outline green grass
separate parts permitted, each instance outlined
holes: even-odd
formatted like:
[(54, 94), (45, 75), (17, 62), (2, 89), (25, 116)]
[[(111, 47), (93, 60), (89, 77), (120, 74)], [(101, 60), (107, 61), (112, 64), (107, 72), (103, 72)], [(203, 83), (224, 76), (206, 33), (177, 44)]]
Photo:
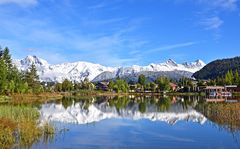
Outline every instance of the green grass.
[(166, 94), (168, 95), (181, 96), (205, 96), (205, 93), (201, 92), (203, 93), (193, 92), (170, 92)]
[(234, 94), (233, 92), (233, 96), (235, 96), (240, 97), (240, 93), (239, 92), (235, 92)]
[(2, 117), (7, 118), (11, 120), (17, 121), (17, 122), (22, 120), (33, 121), (37, 120), (39, 117), (39, 112), (34, 108), (30, 106), (22, 105), (15, 105), (17, 106), (11, 105), (0, 105), (0, 118)]
[(51, 125), (47, 124), (40, 126), (38, 122), (39, 117), (39, 113), (36, 108), (32, 107), (33, 106), (19, 105), (0, 105), (0, 147), (5, 148), (12, 148), (16, 147), (21, 148), (30, 148), (33, 144), (37, 142), (42, 138), (50, 138), (46, 136), (48, 136), (54, 134), (54, 129)]
[(11, 98), (8, 96), (4, 96), (0, 95), (0, 103), (4, 103), (9, 101)]

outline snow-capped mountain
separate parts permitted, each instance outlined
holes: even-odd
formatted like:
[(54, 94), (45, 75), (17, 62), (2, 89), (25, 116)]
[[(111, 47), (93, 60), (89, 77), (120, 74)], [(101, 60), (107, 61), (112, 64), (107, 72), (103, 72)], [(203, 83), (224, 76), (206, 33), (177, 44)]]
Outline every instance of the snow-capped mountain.
[(153, 121), (160, 121), (165, 122), (172, 125), (180, 121), (188, 121), (195, 122), (203, 124), (207, 121), (206, 117), (192, 108), (187, 109), (183, 109), (182, 105), (176, 104), (172, 105), (168, 111), (164, 112), (158, 112), (157, 106), (153, 105), (147, 105), (146, 112), (142, 113), (139, 110), (139, 106), (136, 102), (133, 106), (128, 106), (125, 108), (117, 110), (117, 107), (112, 107), (106, 102), (99, 104), (94, 104), (90, 105), (87, 109), (83, 108), (84, 103), (78, 102), (80, 103), (75, 103), (70, 106), (66, 108), (61, 104), (49, 103), (42, 106), (40, 110), (40, 119), (42, 123), (52, 121), (69, 123), (84, 124), (96, 122), (107, 119), (127, 119), (136, 120), (147, 119)]
[[(71, 63), (65, 63), (53, 65), (48, 63), (47, 61), (36, 56), (28, 56), (21, 60), (15, 60), (13, 61), (17, 68), (25, 72), (33, 63), (36, 67), (41, 81), (52, 82), (61, 82), (66, 79), (79, 82), (87, 77), (91, 81), (95, 80), (99, 81), (103, 80), (110, 79), (117, 77), (126, 77), (136, 76), (143, 72), (149, 74), (149, 73), (164, 72), (170, 72), (174, 73), (179, 72), (178, 75), (188, 77), (205, 66), (204, 62), (200, 60), (190, 63), (177, 64), (174, 60), (169, 59), (165, 63), (155, 64), (151, 64), (147, 66), (142, 66), (134, 65), (130, 67), (109, 67), (103, 66), (99, 64), (95, 64), (87, 62), (82, 62), (82, 61)], [(99, 79), (94, 79), (97, 77)], [(111, 74), (111, 77), (108, 76)], [(108, 74), (106, 77), (106, 73)]]
[(81, 61), (73, 63), (65, 63), (53, 65), (49, 64), (47, 61), (42, 59), (35, 56), (27, 56), (25, 59), (21, 60), (14, 60), (14, 64), (16, 65), (19, 70), (25, 71), (33, 64), (35, 65), (38, 71), (38, 75), (40, 76), (40, 80), (42, 81), (51, 82), (61, 82), (65, 79), (66, 79), (79, 82), (84, 79), (87, 78), (92, 81), (95, 77), (103, 72), (107, 71), (111, 71), (112, 72), (116, 70), (116, 68), (107, 67), (99, 65), (100, 64), (95, 64), (87, 62), (81, 62)]

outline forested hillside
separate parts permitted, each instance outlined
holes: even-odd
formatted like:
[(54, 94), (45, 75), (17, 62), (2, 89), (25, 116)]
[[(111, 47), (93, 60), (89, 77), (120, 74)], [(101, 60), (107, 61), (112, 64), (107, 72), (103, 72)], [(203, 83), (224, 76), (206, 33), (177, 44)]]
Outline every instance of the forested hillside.
[(216, 60), (212, 62), (211, 62), (204, 67), (199, 71), (193, 74), (193, 78), (194, 77), (197, 79), (215, 79), (219, 77), (223, 77), (229, 70), (234, 71), (232, 72), (238, 71), (239, 74), (240, 72), (240, 57), (236, 57), (234, 58), (230, 58), (226, 59)]

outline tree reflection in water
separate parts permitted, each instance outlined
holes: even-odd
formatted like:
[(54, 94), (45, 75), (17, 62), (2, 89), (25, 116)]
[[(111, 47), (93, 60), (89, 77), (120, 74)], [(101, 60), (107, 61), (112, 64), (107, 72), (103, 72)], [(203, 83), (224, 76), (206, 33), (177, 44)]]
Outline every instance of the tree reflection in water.
[(197, 104), (196, 109), (200, 112), (211, 121), (213, 126), (216, 127), (218, 127), (220, 131), (225, 130), (226, 130), (232, 134), (235, 140), (239, 147), (240, 149), (240, 107), (240, 103), (227, 103), (223, 102), (219, 103), (210, 103), (205, 102)]
[(99, 105), (103, 103), (107, 103), (111, 107), (115, 107), (118, 113), (123, 109), (131, 108), (137, 105), (138, 110), (142, 113), (148, 112), (150, 107), (156, 107), (153, 109), (157, 109), (158, 112), (165, 112), (169, 110), (173, 104), (177, 104), (181, 106), (183, 111), (192, 108), (196, 109), (198, 111), (211, 121), (213, 126), (218, 127), (220, 131), (223, 129), (228, 131), (232, 133), (236, 141), (238, 142), (240, 127), (240, 103), (211, 103), (205, 102), (203, 98), (195, 96), (175, 97), (163, 97), (157, 96), (148, 97), (140, 96), (136, 97), (118, 96), (113, 97), (80, 97), (82, 98), (76, 97), (64, 97), (61, 101), (61, 103), (64, 107), (66, 109), (76, 103), (81, 103), (83, 109), (88, 110), (89, 106), (93, 104)]

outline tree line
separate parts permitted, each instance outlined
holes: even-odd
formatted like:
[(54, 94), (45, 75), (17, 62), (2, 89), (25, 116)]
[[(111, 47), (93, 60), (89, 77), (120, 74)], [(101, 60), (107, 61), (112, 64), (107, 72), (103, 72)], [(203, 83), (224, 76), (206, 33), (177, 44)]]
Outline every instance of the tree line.
[[(96, 90), (97, 83), (90, 82), (87, 78), (80, 82), (72, 82), (66, 79), (61, 83), (53, 83), (55, 82), (50, 83), (40, 82), (39, 77), (37, 74), (37, 70), (35, 65), (33, 64), (25, 71), (19, 71), (16, 67), (12, 62), (11, 55), (7, 46), (4, 49), (0, 48), (0, 94), (25, 93), (30, 93), (53, 92), (65, 92), (85, 90)], [(191, 91), (190, 89), (197, 85), (197, 86), (212, 85), (236, 85), (240, 86), (240, 79), (238, 70), (233, 71), (229, 69), (224, 76), (209, 80), (206, 81), (202, 80), (198, 80), (197, 84), (192, 82), (195, 81), (189, 78), (182, 78), (178, 80), (170, 80), (169, 78), (162, 76), (158, 77), (155, 81), (148, 81), (143, 74), (139, 75), (137, 82), (131, 81), (127, 82), (127, 81), (119, 78), (109, 81), (108, 86), (108, 91), (120, 93), (122, 92), (125, 93), (134, 90), (140, 92), (148, 91), (152, 92), (171, 91), (170, 83), (175, 83), (183, 92), (187, 92)]]
[(40, 83), (36, 68), (34, 65), (31, 65), (31, 66), (27, 71), (23, 72), (20, 71), (13, 65), (8, 46), (3, 49), (0, 47), (0, 94), (22, 93), (38, 93), (43, 91), (43, 87)]
[(236, 70), (233, 72), (232, 70), (228, 70), (226, 74), (225, 75), (221, 77), (217, 77), (216, 79), (212, 79), (207, 83), (210, 85), (222, 85), (220, 86), (229, 85), (235, 85), (240, 86), (240, 79), (239, 75), (238, 70)]
[[(107, 91), (119, 93), (126, 93), (130, 91), (130, 90), (134, 90), (138, 89), (139, 92), (142, 92), (147, 90), (153, 92), (165, 91), (169, 91), (171, 89), (170, 84), (170, 80), (166, 77), (161, 77), (157, 78), (154, 82), (148, 82), (147, 83), (146, 78), (144, 75), (140, 75), (137, 83), (130, 81), (128, 82), (125, 80), (118, 78), (115, 80), (110, 80), (107, 84)], [(96, 83), (94, 83), (90, 82), (87, 78), (83, 80), (85, 81), (77, 82), (72, 82), (66, 79), (61, 83), (57, 83), (53, 86), (53, 90), (56, 92), (68, 92), (72, 91), (89, 90), (102, 90), (106, 91), (106, 89), (97, 88), (96, 86), (98, 86), (98, 82)]]

